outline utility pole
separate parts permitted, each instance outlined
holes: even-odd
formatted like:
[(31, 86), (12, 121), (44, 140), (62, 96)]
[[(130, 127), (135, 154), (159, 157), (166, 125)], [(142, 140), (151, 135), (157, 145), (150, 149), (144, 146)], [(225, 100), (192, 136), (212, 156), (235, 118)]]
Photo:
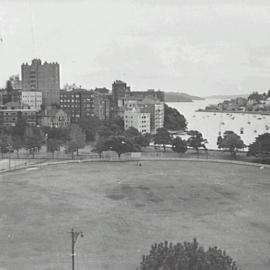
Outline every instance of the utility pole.
[(72, 246), (72, 270), (75, 270), (75, 244), (77, 240), (77, 239), (80, 235), (82, 237), (84, 236), (82, 231), (78, 232), (79, 231), (76, 231), (72, 228), (71, 232), (68, 232), (71, 234)]

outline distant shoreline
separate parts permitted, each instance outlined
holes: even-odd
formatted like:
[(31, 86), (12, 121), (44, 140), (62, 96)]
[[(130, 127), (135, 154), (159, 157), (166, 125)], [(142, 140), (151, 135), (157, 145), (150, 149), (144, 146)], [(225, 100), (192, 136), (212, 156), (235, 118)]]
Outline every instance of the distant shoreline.
[(196, 112), (200, 112), (215, 113), (226, 113), (231, 114), (229, 113), (245, 114), (260, 115), (270, 115), (270, 112), (262, 112), (246, 111), (215, 111), (209, 110), (200, 109), (196, 110)]

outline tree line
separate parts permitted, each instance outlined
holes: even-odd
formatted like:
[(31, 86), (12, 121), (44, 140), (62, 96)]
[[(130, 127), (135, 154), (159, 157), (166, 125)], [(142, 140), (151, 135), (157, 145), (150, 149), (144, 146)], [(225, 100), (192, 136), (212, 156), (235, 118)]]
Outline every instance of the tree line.
[[(185, 117), (176, 110), (165, 105), (165, 120), (164, 127), (157, 130), (155, 135), (147, 134), (141, 134), (139, 131), (132, 127), (124, 131), (124, 123), (123, 119), (119, 117), (111, 120), (101, 120), (95, 117), (80, 118), (76, 124), (73, 123), (69, 128), (56, 128), (32, 126), (28, 126), (22, 117), (19, 119), (14, 127), (2, 127), (0, 133), (0, 150), (2, 154), (16, 151), (19, 158), (19, 150), (23, 148), (30, 152), (33, 158), (43, 145), (47, 145), (47, 151), (54, 156), (55, 151), (59, 151), (61, 146), (64, 146), (66, 153), (71, 153), (72, 159), (79, 150), (89, 143), (93, 144), (93, 152), (97, 152), (101, 158), (103, 151), (115, 151), (119, 157), (124, 153), (141, 151), (152, 142), (157, 146), (162, 146), (165, 152), (168, 147), (174, 151), (180, 153), (185, 153), (189, 148), (193, 149), (199, 154), (200, 149), (207, 152), (207, 139), (205, 139), (200, 131), (194, 130), (190, 130), (186, 132), (188, 136), (186, 140), (179, 137), (174, 138), (168, 130), (186, 130), (187, 124)], [(244, 143), (240, 136), (231, 131), (226, 131), (223, 135), (218, 137), (217, 142), (218, 148), (226, 150), (230, 152), (232, 157), (235, 158), (238, 150), (247, 147)], [(248, 155), (258, 157), (268, 157), (270, 153), (270, 133), (265, 133), (257, 137), (254, 143), (248, 145)]]
[[(61, 146), (64, 146), (67, 153), (71, 153), (73, 159), (75, 153), (89, 143), (95, 143), (94, 150), (101, 156), (103, 151), (111, 150), (117, 152), (119, 157), (126, 152), (141, 151), (141, 148), (148, 146), (153, 137), (149, 134), (142, 135), (134, 127), (124, 131), (124, 122), (122, 118), (118, 117), (114, 119), (106, 120), (101, 120), (96, 117), (80, 117), (77, 122), (72, 124), (69, 128), (57, 128), (32, 126), (28, 126), (23, 117), (20, 117), (14, 127), (1, 127), (0, 134), (0, 150), (2, 154), (16, 151), (19, 158), (19, 150), (23, 148), (29, 151), (33, 158), (37, 152), (41, 149), (42, 145), (47, 145), (47, 151), (54, 155), (55, 151), (59, 151)], [(175, 129), (186, 129), (186, 119), (177, 110), (165, 105), (165, 126)]]

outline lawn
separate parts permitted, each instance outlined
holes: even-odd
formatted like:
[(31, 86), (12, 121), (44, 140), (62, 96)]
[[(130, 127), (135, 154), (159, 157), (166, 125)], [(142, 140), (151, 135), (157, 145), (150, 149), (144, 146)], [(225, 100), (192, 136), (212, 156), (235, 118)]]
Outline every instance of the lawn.
[(147, 253), (152, 243), (167, 240), (175, 242), (189, 240), (195, 237), (206, 247), (209, 245), (222, 247), (236, 260), (243, 270), (270, 270), (270, 183), (269, 179), (270, 169), (237, 165), (178, 161), (163, 162), (161, 161), (145, 162), (140, 167), (133, 162), (76, 163), (43, 167), (35, 170), (22, 170), (10, 173), (0, 174), (0, 241), (1, 245), (0, 256), (0, 270), (58, 270), (71, 269), (71, 239), (68, 232), (73, 227), (84, 232), (84, 238), (78, 238), (76, 245), (76, 270), (105, 270), (135, 270), (139, 265), (142, 254)]

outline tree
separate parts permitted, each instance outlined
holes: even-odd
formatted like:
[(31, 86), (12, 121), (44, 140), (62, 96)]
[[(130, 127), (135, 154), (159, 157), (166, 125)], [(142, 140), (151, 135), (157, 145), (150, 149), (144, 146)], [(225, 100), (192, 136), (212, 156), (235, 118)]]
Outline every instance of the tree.
[(149, 255), (143, 255), (140, 267), (141, 270), (159, 270), (157, 269), (170, 270), (182, 269), (185, 270), (241, 270), (237, 266), (235, 261), (229, 256), (227, 254), (225, 250), (222, 250), (216, 247), (210, 247), (206, 250), (201, 246), (199, 244), (195, 238), (192, 242), (178, 243), (174, 245), (166, 241), (158, 244), (156, 243), (152, 245)]
[(269, 89), (266, 95), (266, 99), (270, 97), (270, 91)]
[(137, 145), (135, 145), (129, 140), (125, 137), (123, 136), (112, 136), (106, 140), (105, 143), (107, 147), (108, 151), (109, 150), (115, 151), (118, 155), (119, 159), (121, 155), (122, 154), (128, 152), (135, 152), (140, 151), (140, 147)]
[(257, 156), (259, 155), (268, 156), (270, 155), (270, 133), (265, 133), (260, 135), (259, 135), (252, 144), (249, 145), (248, 154), (248, 155)]
[(132, 143), (136, 145), (136, 144), (142, 147), (145, 147), (149, 145), (150, 143), (151, 138), (151, 134), (141, 134), (136, 128), (132, 127), (130, 127), (124, 132), (124, 136), (129, 139)]
[(13, 149), (16, 150), (17, 155), (17, 159), (19, 156), (19, 150), (23, 148), (24, 144), (24, 141), (22, 137), (18, 135), (13, 135), (15, 136), (12, 136), (11, 140), (11, 144)]
[(172, 149), (174, 152), (181, 153), (185, 153), (187, 150), (187, 145), (186, 141), (181, 139), (180, 137), (175, 137), (177, 138), (173, 139), (172, 144)]
[(254, 100), (258, 103), (260, 103), (261, 100), (263, 100), (263, 95), (262, 95), (257, 92), (253, 92), (250, 96), (249, 94), (248, 100)]
[(137, 129), (133, 127), (129, 127), (126, 131), (125, 129), (124, 136), (126, 137), (130, 139), (131, 139), (140, 135), (142, 134), (137, 130)]
[(199, 154), (199, 148), (205, 148), (203, 149), (207, 151), (207, 148), (205, 144), (207, 143), (207, 140), (203, 138), (203, 137), (202, 133), (196, 130), (191, 130), (187, 132), (188, 136), (189, 134), (190, 136), (187, 141), (187, 145), (192, 148), (196, 150), (197, 154)]
[(29, 151), (33, 158), (35, 157), (35, 153), (41, 148), (43, 141), (43, 135), (40, 129), (36, 127), (27, 127), (25, 131), (25, 136), (24, 145), (26, 150), (30, 150)]
[(245, 145), (243, 141), (240, 136), (230, 131), (229, 133), (228, 131), (224, 133), (222, 140), (220, 140), (219, 144), (219, 148), (228, 149), (233, 157), (236, 158), (236, 155), (237, 149), (241, 149), (245, 147)]
[(186, 129), (187, 123), (185, 118), (182, 114), (181, 115), (177, 109), (169, 107), (166, 103), (165, 105), (164, 112), (164, 127), (169, 130), (184, 130)]
[(14, 136), (20, 136), (23, 141), (23, 138), (25, 134), (27, 126), (27, 124), (24, 118), (20, 115), (19, 116), (14, 127), (12, 127), (11, 134)]
[(0, 134), (0, 150), (3, 158), (3, 154), (10, 152), (11, 144), (11, 136), (7, 134), (1, 133)]
[(82, 129), (85, 132), (86, 136), (86, 140), (87, 142), (94, 141), (98, 130), (102, 123), (102, 121), (96, 117), (94, 116), (95, 117), (89, 116), (91, 117), (83, 117), (78, 120), (78, 124)]
[(91, 151), (94, 152), (98, 153), (100, 158), (101, 158), (102, 154), (102, 152), (109, 150), (110, 147), (106, 139), (102, 138), (99, 138), (95, 145), (93, 150)]
[(135, 137), (134, 136), (133, 143), (138, 145), (142, 147), (146, 147), (149, 146), (149, 145), (151, 141), (151, 134), (147, 133), (145, 134), (141, 134)]
[(77, 149), (77, 143), (75, 141), (71, 140), (67, 142), (66, 146), (66, 150), (69, 154), (70, 152), (72, 156), (72, 159), (74, 159), (74, 152), (77, 151), (78, 147)]
[(6, 83), (6, 88), (7, 92), (12, 92), (13, 90), (13, 88), (11, 80), (7, 80)]
[(124, 122), (122, 118), (120, 117), (118, 117), (112, 120), (106, 120), (102, 121), (102, 123), (99, 127), (97, 131), (97, 133), (99, 137), (108, 138), (111, 136), (122, 136), (124, 132)]
[(62, 141), (58, 139), (53, 138), (49, 138), (48, 140), (47, 138), (47, 152), (51, 152), (54, 158), (54, 154), (55, 152), (60, 150), (60, 147), (62, 143)]
[(156, 133), (154, 137), (154, 142), (155, 144), (159, 144), (163, 145), (164, 151), (166, 150), (166, 144), (170, 144), (171, 142), (171, 138), (170, 134), (166, 128), (159, 128)]
[(48, 127), (43, 127), (42, 129), (45, 134), (47, 135), (47, 139), (54, 139), (58, 140), (63, 144), (69, 139), (69, 135), (70, 131), (68, 128), (64, 128)]
[(78, 149), (84, 147), (86, 142), (86, 136), (85, 134), (80, 127), (76, 124), (72, 124), (71, 126), (70, 133), (70, 141), (72, 141), (72, 144), (70, 145), (76, 146), (77, 155), (78, 157)]

